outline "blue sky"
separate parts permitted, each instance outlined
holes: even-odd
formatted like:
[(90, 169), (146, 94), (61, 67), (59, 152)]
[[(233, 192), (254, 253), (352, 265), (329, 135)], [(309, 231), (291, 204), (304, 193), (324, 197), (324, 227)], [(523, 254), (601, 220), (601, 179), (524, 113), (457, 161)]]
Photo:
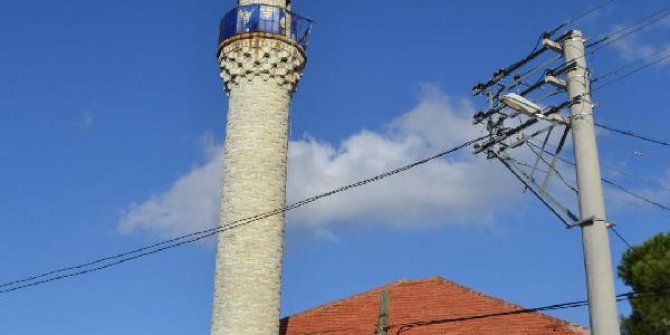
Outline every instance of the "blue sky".
[[(4, 228), (0, 238), (0, 282), (4, 282), (60, 266), (70, 265), (136, 247), (211, 224), (219, 147), (224, 134), (226, 103), (215, 58), (218, 21), (234, 1), (50, 1), (6, 1), (0, 10), (0, 214)], [(318, 21), (309, 51), (309, 63), (292, 107), (290, 196), (294, 199), (406, 163), (462, 141), (479, 131), (466, 121), (483, 102), (469, 98), (470, 87), (496, 70), (520, 58), (533, 47), (539, 33), (587, 9), (583, 1), (546, 2), (513, 0), (491, 3), (432, 0), (411, 1), (366, 0), (345, 4), (340, 1), (296, 0), (293, 9)], [(585, 290), (579, 231), (568, 231), (493, 162), (478, 160), (467, 152), (288, 216), (282, 312), (283, 316), (397, 280), (441, 276), (520, 305), (533, 306), (583, 299)], [(213, 275), (214, 248), (211, 242), (177, 249), (99, 273), (0, 296), (0, 327), (5, 334), (206, 334), (209, 328)], [(669, 139), (664, 101), (670, 66), (655, 66), (595, 94), (599, 122)], [(654, 181), (651, 186), (606, 169), (604, 175), (661, 202), (670, 203), (667, 149), (602, 133), (601, 156), (605, 165)], [(668, 231), (667, 214), (616, 192), (607, 192), (608, 215), (631, 242), (640, 243), (657, 232)], [(669, 46), (667, 21), (599, 52), (589, 59), (597, 76)], [(620, 1), (578, 23), (588, 36), (597, 37), (665, 6), (662, 0), (633, 4)], [(558, 312), (554, 315), (582, 324), (589, 322), (586, 308)], [(612, 238), (615, 265), (626, 247)], [(327, 181), (319, 171), (330, 171)], [(618, 282), (620, 294), (628, 289)]]

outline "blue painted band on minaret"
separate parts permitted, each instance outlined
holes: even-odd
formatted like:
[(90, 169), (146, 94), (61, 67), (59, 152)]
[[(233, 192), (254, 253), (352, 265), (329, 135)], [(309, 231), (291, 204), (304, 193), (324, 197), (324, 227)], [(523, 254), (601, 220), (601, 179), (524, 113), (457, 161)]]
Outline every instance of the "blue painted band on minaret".
[(314, 21), (289, 11), (282, 7), (262, 4), (253, 4), (237, 7), (228, 12), (221, 21), (219, 43), (223, 42), (229, 38), (247, 33), (252, 33), (259, 32), (277, 35), (285, 37), (295, 42), (306, 50), (309, 42), (309, 38)]

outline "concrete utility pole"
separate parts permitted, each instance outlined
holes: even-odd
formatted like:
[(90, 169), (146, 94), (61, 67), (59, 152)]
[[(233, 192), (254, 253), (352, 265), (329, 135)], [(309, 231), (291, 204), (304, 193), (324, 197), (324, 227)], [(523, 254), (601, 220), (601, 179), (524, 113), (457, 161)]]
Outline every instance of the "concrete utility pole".
[[(542, 45), (521, 60), (495, 72), (490, 80), (473, 86), (473, 95), (487, 94), (489, 103), (488, 110), (475, 113), (473, 123), (485, 125), (490, 135), (487, 139), (474, 145), (475, 153), (486, 153), (489, 159), (497, 159), (525, 185), (567, 228), (581, 227), (589, 302), (590, 321), (593, 335), (620, 335), (608, 232), (609, 224), (605, 218), (604, 202), (594, 126), (593, 107), (590, 94), (590, 75), (585, 56), (585, 41), (581, 32), (576, 30), (568, 32), (556, 40), (550, 38), (558, 29), (542, 34)], [(577, 187), (580, 213), (579, 217), (547, 190), (547, 182), (552, 175), (566, 182), (555, 167), (570, 129), (572, 130), (576, 165)], [(529, 76), (553, 62), (553, 60), (524, 72), (520, 70), (549, 50), (562, 54), (566, 63), (555, 68), (548, 68), (540, 79), (524, 88), (520, 88)], [(568, 91), (569, 100), (545, 108), (531, 98), (531, 94), (546, 85), (551, 85)], [(529, 165), (511, 157), (510, 152), (524, 145), (538, 156), (534, 165)], [(554, 153), (546, 151), (546, 146), (552, 138), (552, 131), (556, 128), (564, 128), (563, 133)], [(548, 166), (542, 184), (538, 183), (535, 175), (541, 162)], [(559, 112), (569, 106), (572, 113), (568, 119)], [(534, 139), (544, 137), (540, 145), (533, 143)], [(549, 161), (544, 159), (545, 152), (553, 156)], [(527, 172), (524, 167), (530, 167), (533, 171)], [(555, 94), (539, 98), (543, 100)], [(565, 80), (558, 78), (565, 75)]]
[[(229, 97), (225, 146), (225, 160), (220, 219), (220, 225), (224, 228), (228, 224), (285, 207), (289, 118), (289, 106), (306, 62), (306, 49), (311, 21), (289, 12), (290, 0), (238, 0), (238, 7), (226, 14), (222, 21), (218, 59), (220, 66), (220, 74)], [(279, 317), (284, 225), (284, 213), (221, 232), (218, 243), (211, 335), (276, 335), (279, 331)]]
[(579, 194), (579, 203), (584, 254), (588, 291), (591, 330), (593, 335), (616, 335), (620, 334), (613, 276), (611, 256), (608, 234), (608, 223), (605, 218), (605, 211), (594, 125), (593, 109), (590, 93), (590, 78), (585, 56), (584, 38), (581, 32), (574, 30), (565, 35), (562, 40), (562, 48), (567, 67), (567, 90), (572, 103), (571, 108), (571, 123), (576, 165), (576, 172)]

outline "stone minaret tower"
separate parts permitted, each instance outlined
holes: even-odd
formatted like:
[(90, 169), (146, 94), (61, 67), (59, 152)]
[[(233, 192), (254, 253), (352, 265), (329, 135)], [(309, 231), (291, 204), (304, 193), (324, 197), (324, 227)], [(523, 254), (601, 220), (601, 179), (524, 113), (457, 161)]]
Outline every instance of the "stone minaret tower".
[[(218, 56), (220, 71), (229, 99), (225, 147), (225, 161), (220, 219), (221, 225), (277, 209), (285, 206), (289, 111), (290, 103), (306, 62), (305, 51), (312, 21), (290, 12), (290, 0), (238, 0), (238, 7), (227, 13), (222, 21)], [(284, 223), (284, 214), (263, 219), (223, 233), (219, 237), (218, 245), (212, 327), (211, 335), (277, 335), (279, 330), (279, 315)]]

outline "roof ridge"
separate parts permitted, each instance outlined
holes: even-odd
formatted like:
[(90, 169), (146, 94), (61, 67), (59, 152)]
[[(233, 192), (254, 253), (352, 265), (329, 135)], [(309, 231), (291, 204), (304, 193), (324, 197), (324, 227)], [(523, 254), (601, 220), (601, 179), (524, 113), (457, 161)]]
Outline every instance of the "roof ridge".
[[(463, 291), (469, 294), (483, 298), (503, 306), (512, 309), (509, 311), (520, 310), (524, 310), (528, 308), (490, 295), (450, 280), (446, 279), (441, 276), (436, 276), (431, 278), (410, 280), (406, 279), (399, 279), (388, 284), (365, 291), (311, 308), (284, 318), (287, 319), (297, 317), (306, 317), (312, 314), (325, 310), (339, 306), (344, 303), (355, 303), (355, 301), (367, 296), (395, 287), (407, 285), (435, 282), (437, 284), (448, 285)], [(543, 313), (539, 311), (532, 311), (526, 315), (542, 318), (558, 326), (575, 327), (582, 329), (588, 329), (583, 326), (566, 321)]]
[(440, 276), (427, 279), (410, 280), (406, 279), (399, 279), (388, 284), (361, 292), (357, 293), (353, 295), (342, 298), (313, 307), (286, 317), (283, 319), (294, 317), (304, 316), (315, 312), (330, 308), (335, 307), (344, 302), (348, 302), (352, 300), (355, 300), (373, 293), (382, 291), (383, 289), (388, 288), (393, 286), (397, 286), (405, 284), (412, 283), (424, 282), (432, 280), (440, 279), (445, 280)]
[[(523, 306), (515, 303), (510, 302), (506, 300), (496, 297), (490, 295), (473, 289), (453, 281), (442, 278), (443, 282), (445, 282), (469, 292), (470, 293), (483, 298), (496, 302), (500, 303), (506, 307), (516, 308), (518, 310), (528, 310), (529, 308)], [(531, 315), (537, 316), (551, 321), (554, 321), (566, 326), (574, 326), (584, 328), (583, 326), (576, 324), (571, 323), (566, 321), (543, 313), (539, 311), (534, 311), (526, 314)]]

